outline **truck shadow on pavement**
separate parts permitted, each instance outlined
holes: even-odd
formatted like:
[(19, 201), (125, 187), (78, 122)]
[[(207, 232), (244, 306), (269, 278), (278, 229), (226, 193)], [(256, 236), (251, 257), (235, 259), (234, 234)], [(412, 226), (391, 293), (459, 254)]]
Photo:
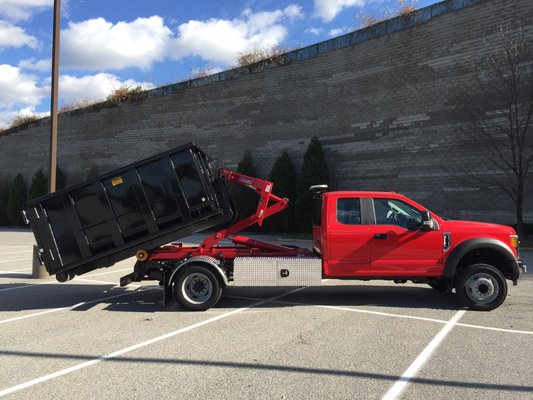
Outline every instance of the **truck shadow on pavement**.
[[(451, 310), (457, 310), (463, 307), (459, 300), (454, 293), (440, 292), (429, 287), (419, 286), (385, 286), (369, 285), (363, 285), (353, 285), (309, 287), (304, 290), (283, 297), (278, 300), (272, 301), (256, 306), (260, 308), (268, 307), (295, 306), (305, 305), (314, 306), (318, 305), (329, 306), (366, 306), (400, 308), (421, 308)], [(277, 296), (276, 289), (279, 295), (293, 288), (269, 288), (241, 288), (229, 287), (223, 293), (222, 298), (216, 307), (230, 307), (231, 301), (242, 298), (257, 301)]]
[(97, 306), (101, 308), (103, 304), (108, 309), (114, 311), (116, 306), (120, 311), (143, 312), (153, 312), (162, 310), (162, 290), (157, 286), (150, 286), (135, 288), (122, 288), (118, 286), (99, 284), (77, 284), (65, 283), (61, 284), (54, 281), (47, 282), (37, 281), (37, 284), (19, 283), (0, 284), (0, 312), (11, 312), (31, 310), (68, 309), (74, 311), (86, 311)]
[[(288, 294), (296, 288), (259, 288), (229, 287), (225, 289), (219, 302), (213, 309), (227, 309), (252, 306), (256, 308), (283, 308), (299, 306), (334, 306), (339, 307), (362, 306), (398, 308), (454, 310), (462, 309), (462, 305), (453, 293), (445, 293), (421, 286), (415, 287), (364, 285), (343, 285), (332, 287), (309, 287), (295, 293)], [(141, 312), (149, 313), (167, 311), (184, 311), (174, 301), (163, 307), (163, 290), (158, 285), (124, 288), (111, 285), (45, 282), (36, 284), (19, 283), (7, 284), (0, 284), (0, 312), (65, 308), (74, 311), (87, 311), (97, 306), (107, 311), (122, 312)], [(271, 299), (280, 296), (276, 301)]]

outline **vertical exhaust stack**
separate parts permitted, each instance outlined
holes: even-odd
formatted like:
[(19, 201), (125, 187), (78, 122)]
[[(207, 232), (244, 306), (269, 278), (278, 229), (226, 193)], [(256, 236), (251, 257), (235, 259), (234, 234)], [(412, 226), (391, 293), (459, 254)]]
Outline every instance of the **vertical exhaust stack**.
[(314, 195), (323, 193), (328, 191), (329, 187), (327, 184), (320, 184), (316, 185), (313, 185), (309, 187), (309, 189), (312, 193)]

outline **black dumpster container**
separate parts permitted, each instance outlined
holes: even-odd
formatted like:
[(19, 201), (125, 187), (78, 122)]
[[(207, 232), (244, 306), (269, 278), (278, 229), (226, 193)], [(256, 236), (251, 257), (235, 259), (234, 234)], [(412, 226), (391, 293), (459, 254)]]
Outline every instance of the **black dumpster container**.
[(199, 231), (207, 229), (231, 220), (235, 216), (224, 181), (212, 173), (207, 157), (198, 147), (190, 143), (48, 195), (30, 201), (25, 204), (23, 214), (33, 230), (39, 249), (41, 261), (51, 275), (65, 272), (70, 275), (79, 275), (97, 268), (109, 266), (133, 255), (139, 249), (149, 250)]

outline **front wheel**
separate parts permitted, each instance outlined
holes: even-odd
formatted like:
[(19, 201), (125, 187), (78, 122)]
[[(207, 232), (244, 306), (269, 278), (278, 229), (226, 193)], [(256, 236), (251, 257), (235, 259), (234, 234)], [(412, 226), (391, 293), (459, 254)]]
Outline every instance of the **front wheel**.
[(473, 310), (486, 311), (492, 310), (500, 306), (507, 296), (507, 284), (505, 279), (501, 272), (493, 266), (485, 264), (475, 264), (470, 266), (460, 273), (456, 280), (456, 291), (459, 298), (464, 305)]
[(221, 297), (222, 289), (218, 279), (210, 269), (200, 265), (186, 266), (183, 271), (178, 276), (174, 283), (174, 295), (179, 304), (188, 310), (197, 311), (204, 311), (215, 305)]

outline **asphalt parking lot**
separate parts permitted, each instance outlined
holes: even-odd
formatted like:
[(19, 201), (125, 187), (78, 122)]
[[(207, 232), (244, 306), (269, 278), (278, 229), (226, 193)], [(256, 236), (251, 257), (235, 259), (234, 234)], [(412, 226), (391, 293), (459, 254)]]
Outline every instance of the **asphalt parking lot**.
[[(325, 281), (319, 288), (227, 288), (217, 307), (202, 313), (184, 312), (174, 305), (164, 310), (161, 302), (162, 292), (156, 285), (118, 286), (119, 277), (131, 271), (133, 260), (125, 260), (110, 268), (96, 270), (67, 283), (31, 279), (33, 235), (29, 232), (0, 231), (0, 358), (0, 397), (23, 399), (144, 399), (148, 398), (197, 399), (459, 399), (483, 398), (500, 399), (532, 399), (533, 388), (533, 274), (525, 275), (517, 287), (510, 286), (506, 303), (492, 312), (465, 311), (453, 294), (441, 293), (422, 285), (394, 285), (384, 281), (368, 282)], [(522, 253), (527, 266), (533, 264), (533, 251)]]

